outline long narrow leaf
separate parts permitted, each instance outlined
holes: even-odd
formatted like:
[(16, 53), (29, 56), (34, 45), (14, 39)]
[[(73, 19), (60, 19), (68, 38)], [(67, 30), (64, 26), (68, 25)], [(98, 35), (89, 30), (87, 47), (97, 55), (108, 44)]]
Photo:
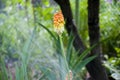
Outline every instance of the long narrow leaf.
[(47, 27), (42, 24), (38, 22), (38, 24), (46, 30), (54, 39), (55, 40), (57, 40), (55, 36)]
[(73, 43), (74, 39), (72, 35), (71, 35), (68, 42), (67, 51), (66, 56), (68, 64), (70, 64), (71, 59), (72, 55), (72, 51)]
[(78, 57), (76, 63), (75, 61), (74, 66), (78, 64), (79, 62), (80, 61), (84, 59), (88, 54), (96, 45), (95, 45), (91, 47), (86, 50)]
[(79, 61), (78, 64), (76, 64), (75, 68), (73, 68), (76, 73), (80, 72), (81, 69), (87, 64), (95, 58), (97, 56), (94, 56), (90, 57), (82, 61)]

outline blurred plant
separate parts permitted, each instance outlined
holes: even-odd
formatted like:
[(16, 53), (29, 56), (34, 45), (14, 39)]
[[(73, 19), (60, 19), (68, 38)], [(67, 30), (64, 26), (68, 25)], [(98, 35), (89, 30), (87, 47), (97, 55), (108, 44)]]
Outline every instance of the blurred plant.
[(116, 59), (112, 59), (110, 60), (105, 62), (105, 64), (104, 64), (108, 70), (108, 71), (110, 75), (110, 77), (111, 77), (116, 80), (119, 80), (120, 78), (120, 66), (119, 65), (115, 66), (117, 65), (113, 65), (118, 61), (120, 61), (120, 59), (114, 60)]
[(109, 3), (103, 0), (101, 0), (100, 19), (101, 34), (102, 39), (103, 38), (110, 37), (110, 41), (109, 39), (106, 43), (105, 41), (102, 45), (103, 47), (103, 52), (107, 54), (108, 54), (109, 57), (115, 56), (113, 57), (118, 57), (119, 53), (117, 52), (115, 48), (119, 48), (120, 46), (118, 45), (120, 45), (119, 41), (120, 43), (120, 30), (119, 32), (120, 27), (118, 27), (120, 22), (119, 19), (120, 19), (119, 17), (120, 13), (119, 12), (119, 7), (120, 3), (118, 0), (116, 4), (114, 4), (114, 0), (111, 2), (113, 3)]
[(65, 80), (72, 80), (73, 79), (73, 75), (71, 69), (67, 75), (66, 74)]

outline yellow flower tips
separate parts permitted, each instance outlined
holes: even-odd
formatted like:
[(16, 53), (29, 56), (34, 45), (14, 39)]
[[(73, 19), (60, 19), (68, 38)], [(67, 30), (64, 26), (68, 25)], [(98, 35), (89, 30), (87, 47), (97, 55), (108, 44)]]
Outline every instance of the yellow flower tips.
[(55, 33), (56, 31), (58, 35), (62, 34), (64, 30), (64, 26), (65, 22), (64, 23), (64, 18), (61, 11), (60, 11), (56, 13), (55, 12), (53, 19), (54, 27)]

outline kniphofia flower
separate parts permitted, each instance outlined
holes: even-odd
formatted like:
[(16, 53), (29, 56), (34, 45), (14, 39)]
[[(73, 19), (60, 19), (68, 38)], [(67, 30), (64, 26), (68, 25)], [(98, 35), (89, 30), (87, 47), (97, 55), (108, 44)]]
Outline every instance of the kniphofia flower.
[(54, 28), (55, 32), (57, 32), (58, 35), (62, 34), (64, 30), (64, 25), (65, 23), (63, 15), (61, 11), (60, 11), (56, 13), (55, 12), (53, 19)]

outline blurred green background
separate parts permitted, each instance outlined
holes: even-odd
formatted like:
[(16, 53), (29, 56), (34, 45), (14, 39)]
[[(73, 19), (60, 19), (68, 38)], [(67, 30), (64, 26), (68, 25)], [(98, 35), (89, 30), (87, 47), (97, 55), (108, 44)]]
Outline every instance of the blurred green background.
[[(73, 71), (73, 80), (84, 80), (86, 76), (86, 71), (84, 67), (87, 63), (87, 62), (81, 59), (76, 59), (76, 55), (73, 53), (77, 53), (71, 44), (72, 42), (72, 38), (69, 38), (67, 32), (65, 31), (62, 36), (62, 43), (58, 44), (63, 46), (62, 47), (55, 44), (59, 43), (59, 40), (55, 32), (54, 33), (53, 22), (53, 16), (56, 12), (60, 10), (59, 6), (52, 0), (0, 0), (0, 80), (60, 80), (59, 71), (64, 72), (63, 77), (67, 74), (64, 70), (65, 64), (62, 65), (63, 68), (60, 67), (58, 58), (59, 56), (60, 55), (56, 55), (59, 51), (57, 53), (57, 49), (63, 49), (65, 54), (73, 54), (71, 55), (66, 55), (61, 59), (65, 58), (65, 61), (62, 63), (66, 62), (67, 60), (67, 64), (68, 68)], [(108, 39), (101, 43), (102, 49), (101, 48), (104, 58), (104, 65), (106, 66), (108, 73), (108, 75), (114, 78), (115, 79), (120, 79), (120, 1), (118, 0), (100, 0), (100, 14), (99, 12), (100, 20), (100, 30), (101, 40)], [(88, 24), (87, 19), (88, 18), (87, 13), (87, 0), (70, 0), (75, 23), (77, 26), (77, 28), (82, 39), (85, 44), (89, 48)], [(71, 63), (77, 62), (77, 60), (82, 60), (78, 63), (80, 63), (79, 67), (76, 67), (76, 69), (73, 69), (73, 65), (75, 65)], [(83, 65), (80, 70), (80, 65)], [(52, 33), (55, 36), (51, 36)], [(54, 37), (58, 40), (56, 40), (52, 37)], [(71, 48), (67, 47), (71, 45)], [(84, 57), (87, 53), (84, 53)], [(67, 56), (71, 56), (68, 59)], [(78, 73), (76, 71), (79, 69)], [(90, 61), (91, 57), (88, 61)], [(80, 62), (83, 61), (85, 63)], [(40, 23), (41, 25), (37, 24)]]

